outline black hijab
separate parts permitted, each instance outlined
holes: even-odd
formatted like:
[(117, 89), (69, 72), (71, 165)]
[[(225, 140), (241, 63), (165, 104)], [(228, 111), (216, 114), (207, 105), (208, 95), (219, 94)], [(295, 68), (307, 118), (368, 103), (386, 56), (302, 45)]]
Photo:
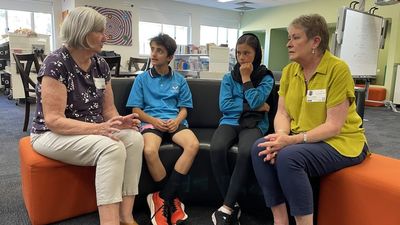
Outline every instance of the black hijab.
[[(273, 73), (263, 65), (261, 65), (262, 52), (259, 40), (254, 34), (250, 33), (245, 33), (238, 39), (237, 44), (247, 44), (255, 49), (255, 57), (252, 63), (253, 65), (253, 70), (250, 76), (251, 81), (254, 87), (257, 87), (265, 76), (269, 75), (273, 77)], [(243, 97), (243, 110), (238, 120), (239, 126), (242, 128), (255, 128), (258, 124), (265, 116), (265, 112), (257, 111), (248, 109), (248, 105), (247, 100)], [(276, 112), (277, 100), (277, 95), (273, 94), (276, 92), (275, 86), (273, 86), (271, 92), (266, 101), (270, 106), (270, 110), (268, 114), (269, 120), (273, 125), (273, 120)], [(242, 85), (242, 79), (240, 73), (240, 64), (236, 63), (232, 72), (231, 73), (234, 80)], [(268, 132), (273, 132), (273, 126), (270, 125)], [(237, 61), (237, 54), (236, 59)]]
[[(253, 70), (250, 77), (251, 81), (252, 82), (254, 87), (257, 87), (261, 81), (266, 75), (271, 75), (272, 77), (272, 72), (269, 70), (263, 65), (261, 65), (262, 53), (261, 46), (258, 37), (252, 33), (246, 33), (241, 36), (237, 41), (237, 45), (246, 43), (247, 44), (251, 41), (250, 38), (256, 40), (252, 41), (255, 45), (256, 46), (250, 45), (251, 47), (255, 47), (255, 57), (252, 63), (253, 65)], [(242, 83), (242, 80), (240, 72), (240, 64), (239, 64), (237, 59), (237, 55), (235, 53), (237, 63), (236, 63), (232, 72), (231, 72), (233, 79), (237, 82)]]

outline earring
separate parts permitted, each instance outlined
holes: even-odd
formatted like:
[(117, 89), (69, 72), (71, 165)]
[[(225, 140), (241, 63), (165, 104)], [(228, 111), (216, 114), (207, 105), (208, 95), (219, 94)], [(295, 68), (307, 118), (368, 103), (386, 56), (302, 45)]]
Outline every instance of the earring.
[(315, 54), (315, 49), (313, 47), (312, 52), (312, 54)]

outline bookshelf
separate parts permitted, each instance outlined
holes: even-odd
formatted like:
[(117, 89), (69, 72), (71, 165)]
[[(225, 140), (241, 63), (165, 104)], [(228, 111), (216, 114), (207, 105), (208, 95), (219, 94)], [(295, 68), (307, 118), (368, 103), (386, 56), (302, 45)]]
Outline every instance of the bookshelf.
[(176, 54), (175, 56), (174, 65), (174, 69), (179, 72), (188, 77), (193, 77), (198, 78), (201, 71), (208, 71), (209, 69), (209, 56), (206, 54)]
[(174, 69), (184, 75), (185, 77), (200, 78), (202, 73), (204, 74), (210, 72), (214, 73), (218, 73), (225, 74), (229, 69), (229, 47), (208, 46), (208, 54), (175, 54), (174, 58), (173, 67)]

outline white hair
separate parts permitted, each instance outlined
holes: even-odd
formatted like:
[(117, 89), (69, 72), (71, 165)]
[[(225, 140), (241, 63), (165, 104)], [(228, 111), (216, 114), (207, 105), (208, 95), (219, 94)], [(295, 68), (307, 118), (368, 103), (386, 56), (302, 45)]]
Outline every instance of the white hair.
[(71, 11), (65, 19), (61, 27), (60, 36), (62, 41), (70, 47), (87, 49), (91, 47), (88, 44), (86, 39), (87, 35), (91, 32), (100, 32), (105, 30), (106, 24), (106, 18), (102, 15), (92, 8), (86, 7), (77, 7)]

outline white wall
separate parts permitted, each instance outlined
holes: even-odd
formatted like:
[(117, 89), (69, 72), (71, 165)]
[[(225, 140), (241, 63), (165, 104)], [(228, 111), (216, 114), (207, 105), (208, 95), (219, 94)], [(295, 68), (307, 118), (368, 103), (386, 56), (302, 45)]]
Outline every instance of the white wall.
[[(77, 0), (43, 0), (39, 1), (35, 0), (1, 0), (0, 8), (12, 10), (18, 10), (53, 13), (53, 24), (55, 49), (62, 45), (59, 35), (60, 27), (62, 19), (62, 11), (70, 10), (76, 7), (88, 5), (132, 11), (133, 41), (133, 46), (127, 46), (105, 45), (104, 50), (113, 50), (122, 55), (122, 67), (127, 67), (127, 62), (131, 56), (135, 57), (139, 57), (139, 42), (138, 25), (141, 12), (145, 11), (146, 14), (153, 12), (158, 18), (158, 20), (171, 20), (171, 18), (179, 18), (179, 15), (183, 15), (190, 20), (185, 24), (191, 24), (192, 44), (199, 45), (200, 41), (200, 25), (219, 26), (240, 29), (240, 16), (238, 12), (217, 9), (193, 5), (167, 0)], [(160, 18), (160, 15), (165, 16), (165, 18)]]
[[(28, 0), (1, 0), (0, 7), (2, 9), (13, 10), (28, 11), (33, 12), (52, 13), (53, 11), (53, 0), (44, 0), (40, 1)], [(60, 0), (56, 0), (54, 1), (58, 1)]]
[[(333, 1), (321, 0), (314, 0), (290, 5), (251, 11), (245, 13), (241, 22), (242, 26), (241, 27), (242, 30), (266, 30), (265, 61), (268, 63), (270, 39), (270, 29), (286, 27), (296, 17), (303, 14), (318, 13), (325, 17), (328, 23), (336, 23), (338, 15), (338, 9), (344, 6), (348, 6), (351, 1), (347, 0), (337, 0)], [(391, 99), (393, 91), (395, 69), (394, 65), (400, 62), (400, 4), (395, 5), (379, 6), (375, 14), (391, 19), (392, 23), (390, 33), (386, 41), (387, 54), (388, 54), (386, 62), (382, 62), (385, 64), (386, 68), (384, 75), (384, 85), (387, 90), (387, 99)], [(368, 11), (374, 4), (374, 0), (366, 0), (365, 10)]]
[[(139, 39), (138, 28), (140, 15), (141, 11), (145, 11), (147, 13), (154, 11), (155, 16), (157, 13), (158, 20), (160, 15), (166, 16), (165, 21), (171, 18), (174, 14), (176, 19), (176, 14), (181, 15), (189, 15), (192, 29), (192, 43), (199, 46), (200, 40), (200, 25), (224, 26), (226, 27), (239, 29), (240, 21), (240, 16), (238, 12), (210, 8), (176, 2), (169, 0), (134, 0), (136, 1), (118, 0), (113, 1), (105, 0), (75, 0), (75, 7), (88, 5), (95, 6), (132, 11), (133, 35), (133, 46), (127, 46), (105, 45), (104, 50), (113, 50), (118, 53), (121, 54), (122, 60), (121, 66), (127, 68), (127, 63), (130, 57), (139, 57), (139, 45), (138, 41)], [(130, 7), (132, 3), (134, 6)]]

